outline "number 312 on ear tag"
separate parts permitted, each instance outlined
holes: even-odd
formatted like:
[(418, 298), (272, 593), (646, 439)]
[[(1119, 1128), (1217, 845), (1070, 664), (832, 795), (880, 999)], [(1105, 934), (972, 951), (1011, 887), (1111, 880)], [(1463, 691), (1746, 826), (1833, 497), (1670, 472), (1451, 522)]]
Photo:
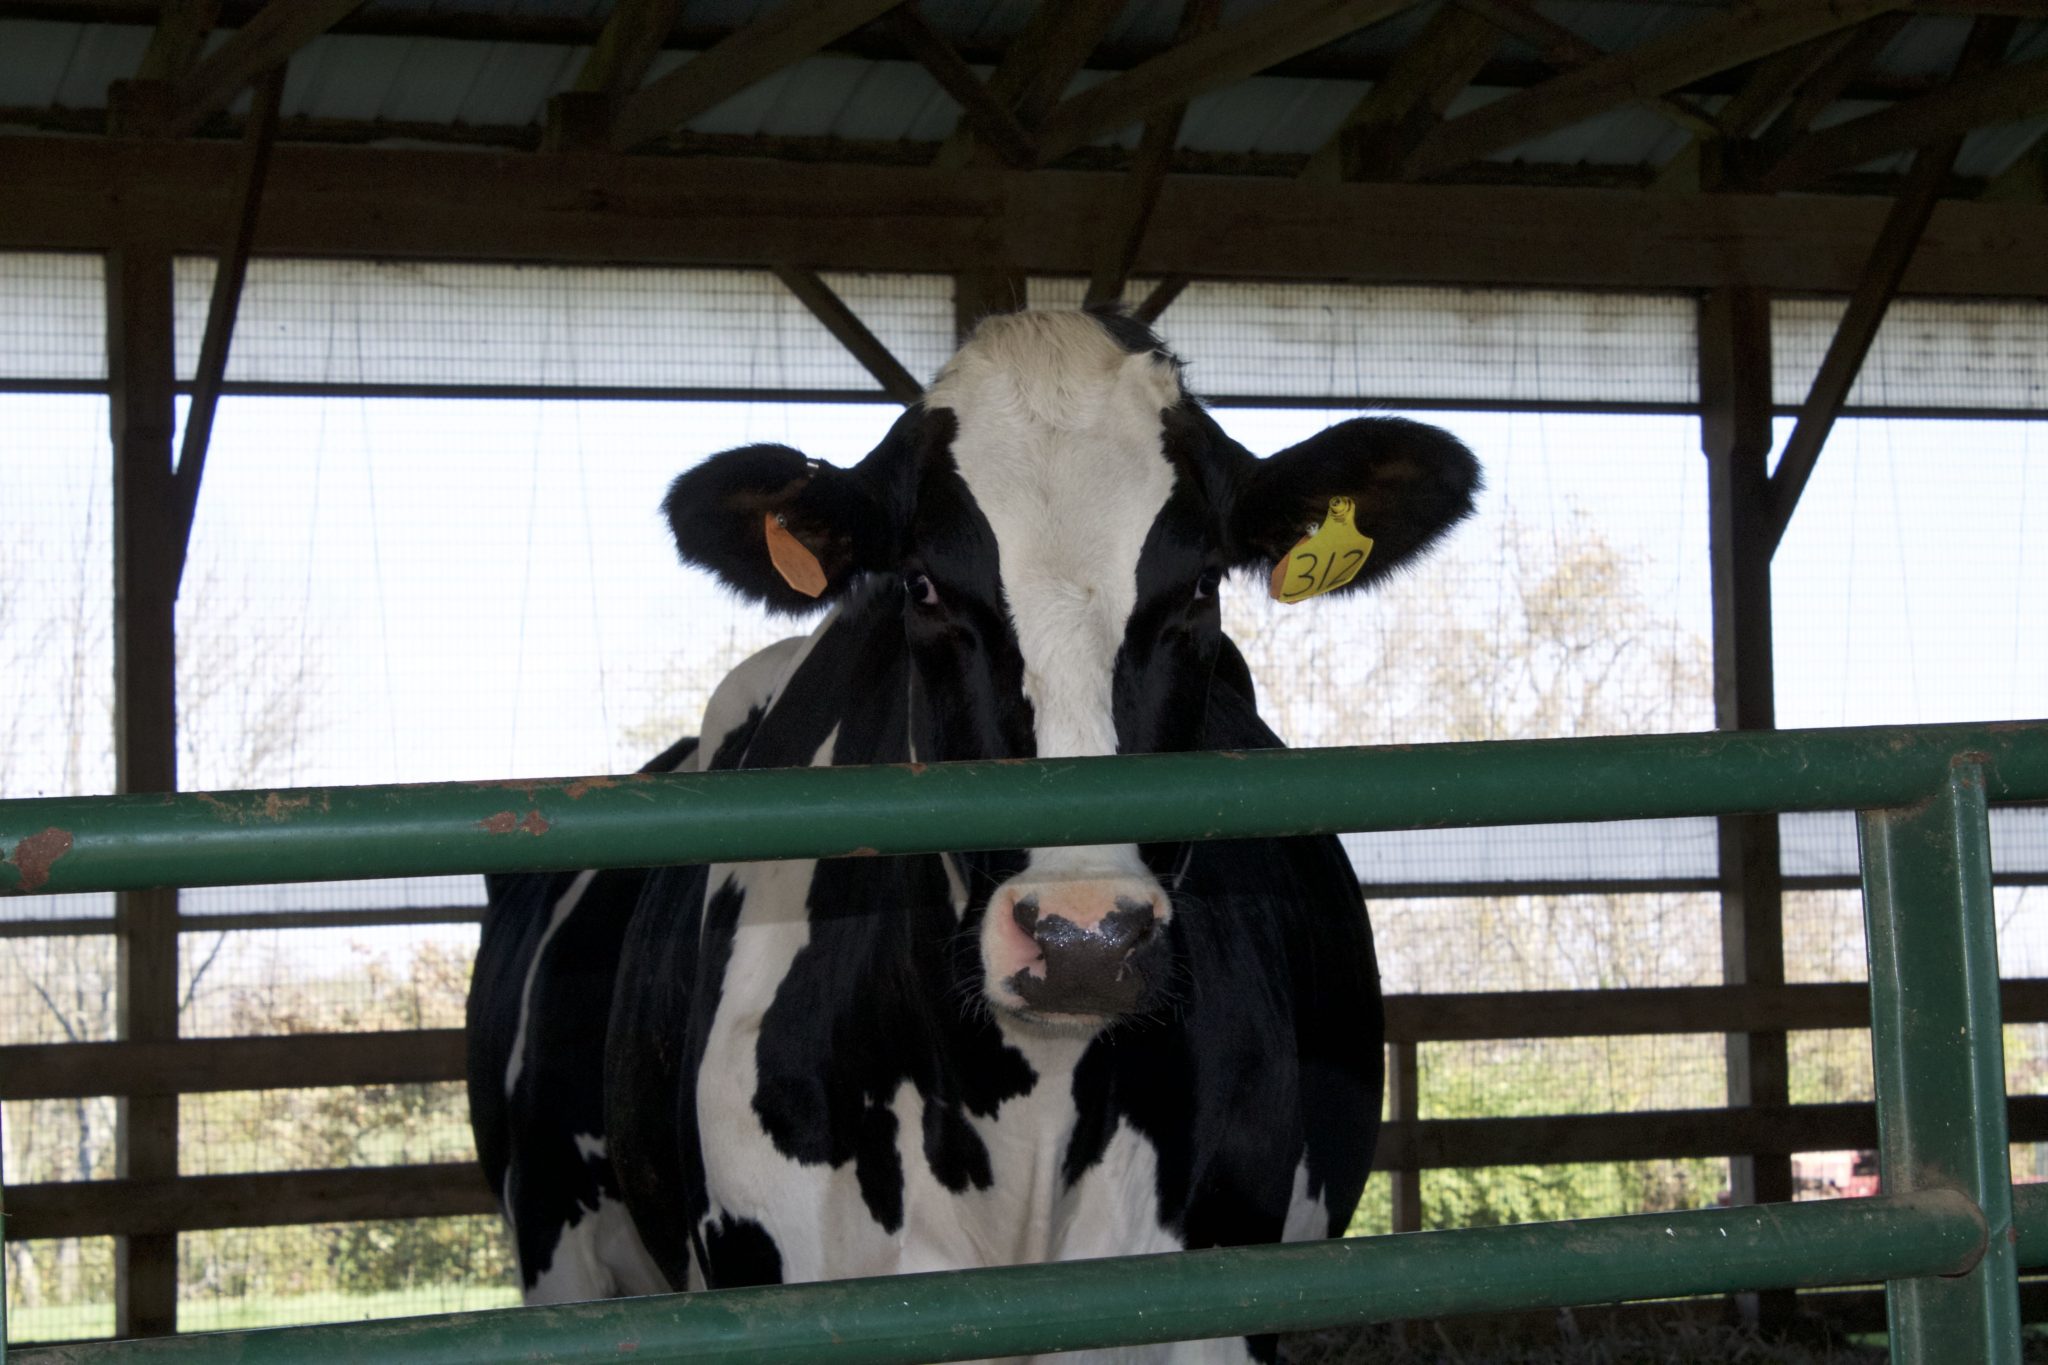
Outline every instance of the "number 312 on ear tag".
[(1356, 577), (1372, 551), (1374, 541), (1358, 531), (1353, 521), (1355, 505), (1351, 498), (1332, 497), (1323, 523), (1297, 543), (1274, 568), (1269, 582), (1270, 595), (1276, 600), (1291, 604), (1344, 587)]

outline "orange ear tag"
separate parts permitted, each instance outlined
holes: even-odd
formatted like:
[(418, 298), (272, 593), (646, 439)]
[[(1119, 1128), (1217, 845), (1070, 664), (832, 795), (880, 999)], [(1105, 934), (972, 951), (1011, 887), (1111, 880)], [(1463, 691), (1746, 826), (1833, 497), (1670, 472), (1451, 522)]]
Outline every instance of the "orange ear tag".
[(1358, 531), (1353, 522), (1355, 503), (1348, 497), (1331, 497), (1324, 522), (1303, 538), (1273, 568), (1268, 587), (1272, 599), (1291, 604), (1344, 587), (1358, 575), (1372, 551), (1374, 541)]
[(764, 516), (764, 532), (771, 562), (784, 580), (795, 591), (812, 598), (820, 597), (829, 583), (817, 557), (789, 531), (776, 513), (769, 513)]

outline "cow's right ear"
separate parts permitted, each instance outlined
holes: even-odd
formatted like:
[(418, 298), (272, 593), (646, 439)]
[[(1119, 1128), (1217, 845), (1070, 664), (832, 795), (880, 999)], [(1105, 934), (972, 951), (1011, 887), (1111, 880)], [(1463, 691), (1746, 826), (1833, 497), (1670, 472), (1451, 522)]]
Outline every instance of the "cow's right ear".
[(864, 481), (856, 473), (814, 461), (788, 446), (759, 443), (714, 455), (673, 481), (663, 505), (682, 559), (711, 571), (736, 591), (777, 611), (802, 615), (827, 603), (863, 571), (884, 566), (890, 540), (886, 518)]

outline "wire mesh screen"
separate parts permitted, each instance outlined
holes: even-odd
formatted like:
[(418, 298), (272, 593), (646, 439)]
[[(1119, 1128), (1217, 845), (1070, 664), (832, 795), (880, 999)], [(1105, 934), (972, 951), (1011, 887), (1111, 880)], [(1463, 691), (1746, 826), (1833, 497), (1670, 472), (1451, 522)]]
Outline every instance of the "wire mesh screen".
[[(226, 376), (230, 382), (507, 389), (880, 391), (876, 380), (837, 343), (817, 318), (768, 271), (673, 270), (261, 259), (250, 263)], [(950, 284), (944, 276), (831, 275), (824, 279), (913, 374), (928, 378), (951, 351), (953, 322)], [(211, 258), (183, 258), (176, 265), (178, 375), (188, 379), (195, 369), (215, 270)]]
[[(2033, 301), (1939, 301), (1906, 299), (1891, 303), (1847, 400), (1852, 407), (2032, 412), (2048, 411), (2048, 303)], [(1774, 399), (1783, 406), (1803, 404), (1847, 305), (1845, 300), (1782, 297), (1771, 302)]]
[(112, 1335), (115, 1323), (113, 1238), (107, 1237), (8, 1240), (5, 1250), (8, 1297), (7, 1334), (9, 1343), (71, 1340)]
[(180, 1032), (187, 1037), (273, 1035), (320, 1032), (462, 1028), (469, 969), (480, 932), (475, 924), (452, 924), (189, 932), (180, 936)]
[(0, 387), (11, 381), (103, 381), (106, 376), (104, 265), (100, 256), (45, 253), (0, 253), (0, 362)]
[(181, 1234), (178, 1239), (180, 1298), (177, 1329), (185, 1332), (233, 1330), (283, 1325), (409, 1316), (509, 1306), (518, 1302), (510, 1248), (501, 1223), (492, 1216), (351, 1222), (288, 1227), (216, 1230)]
[[(1688, 406), (1698, 401), (1694, 303), (1689, 297), (1438, 288), (1195, 282), (1177, 298), (1156, 325), (1163, 338), (1188, 364), (1190, 386), (1206, 396), (1398, 405), (1404, 402)], [(1083, 288), (1073, 280), (1032, 281), (1032, 305), (1077, 305)], [(1134, 284), (1126, 299), (1144, 297)]]

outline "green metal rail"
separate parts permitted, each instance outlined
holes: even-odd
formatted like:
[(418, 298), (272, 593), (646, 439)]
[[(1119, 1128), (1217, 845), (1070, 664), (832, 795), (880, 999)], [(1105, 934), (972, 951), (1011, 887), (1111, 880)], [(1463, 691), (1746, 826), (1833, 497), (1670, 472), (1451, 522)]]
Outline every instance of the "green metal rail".
[(1887, 1194), (1881, 1199), (1735, 1209), (976, 1271), (21, 1352), (19, 1360), (616, 1360), (915, 1362), (1199, 1338), (1399, 1318), (1761, 1288), (1888, 1281), (1895, 1362), (2018, 1362), (2017, 1266), (2048, 1262), (2048, 1195), (2010, 1188), (1986, 802), (2048, 800), (2048, 723), (2030, 723), (846, 769), (0, 802), (0, 894), (820, 856), (1823, 809), (1858, 810), (1871, 964), (1874, 1067)]

